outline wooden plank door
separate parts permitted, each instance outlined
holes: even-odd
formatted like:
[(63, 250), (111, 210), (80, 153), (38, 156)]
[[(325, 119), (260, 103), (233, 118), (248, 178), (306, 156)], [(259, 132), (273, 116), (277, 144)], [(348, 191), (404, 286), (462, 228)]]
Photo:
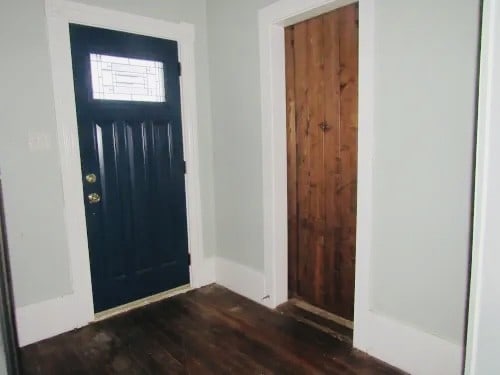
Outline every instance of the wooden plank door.
[(312, 304), (323, 308), (352, 321), (354, 305), (354, 279), (356, 219), (357, 169), (358, 24), (357, 3), (285, 28), (287, 122), (289, 285), (290, 295), (299, 297)]

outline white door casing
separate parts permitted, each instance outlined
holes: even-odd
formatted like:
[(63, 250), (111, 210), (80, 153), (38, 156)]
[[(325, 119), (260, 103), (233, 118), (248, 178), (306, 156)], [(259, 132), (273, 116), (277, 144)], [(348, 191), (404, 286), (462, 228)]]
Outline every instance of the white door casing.
[[(198, 163), (197, 114), (194, 46), (195, 30), (192, 24), (170, 22), (82, 4), (64, 0), (46, 0), (45, 4), (56, 114), (57, 134), (63, 189), (65, 226), (68, 242), (72, 287), (72, 294), (39, 303), (18, 308), (16, 312), (20, 344), (22, 346), (85, 325), (94, 319), (94, 315), (83, 195), (71, 56), (69, 32), (69, 22), (178, 41), (179, 59), (182, 66), (182, 74), (180, 78), (183, 142), (184, 153), (187, 167), (186, 181), (186, 193), (189, 249), (191, 256), (190, 279), (191, 287), (199, 287), (215, 281), (215, 273), (213, 260), (204, 258), (199, 171)], [(40, 316), (44, 316), (44, 323), (40, 324)]]

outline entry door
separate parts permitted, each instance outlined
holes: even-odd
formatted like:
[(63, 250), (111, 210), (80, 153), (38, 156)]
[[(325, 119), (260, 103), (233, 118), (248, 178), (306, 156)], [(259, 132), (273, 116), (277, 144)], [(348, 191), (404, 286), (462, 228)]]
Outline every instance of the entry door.
[(71, 44), (83, 186), (91, 269), (94, 310), (98, 312), (189, 283), (189, 266), (184, 175), (185, 171), (182, 144), (178, 53), (177, 42), (120, 32), (77, 25), (70, 25)]
[(302, 298), (308, 302), (350, 320), (353, 319), (355, 259), (357, 168), (357, 114), (358, 70), (358, 6), (354, 4), (286, 28), (285, 32), (287, 104), (288, 168), (289, 288), (290, 295)]

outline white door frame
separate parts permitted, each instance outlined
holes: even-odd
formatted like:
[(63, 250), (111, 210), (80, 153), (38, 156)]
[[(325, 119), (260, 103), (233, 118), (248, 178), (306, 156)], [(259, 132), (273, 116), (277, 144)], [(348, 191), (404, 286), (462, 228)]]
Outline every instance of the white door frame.
[(44, 310), (40, 307), (22, 310), (18, 319), (21, 346), (88, 323), (94, 319), (94, 313), (91, 284), (90, 267), (85, 216), (76, 113), (70, 45), (69, 24), (74, 23), (178, 41), (179, 58), (182, 65), (183, 73), (180, 79), (184, 154), (187, 166), (186, 183), (186, 195), (189, 251), (191, 255), (190, 280), (191, 287), (198, 287), (206, 283), (206, 277), (211, 271), (204, 268), (210, 267), (203, 255), (202, 218), (198, 159), (197, 116), (195, 73), (194, 39), (195, 35), (194, 25), (183, 23), (172, 23), (160, 20), (82, 4), (64, 0), (45, 0), (46, 12), (56, 115), (58, 144), (61, 166), (64, 202), (64, 213), (69, 252), (72, 286), (73, 293), (68, 296), (63, 296), (46, 304), (46, 311), (51, 310), (58, 316), (45, 328), (34, 328), (33, 315)]
[[(262, 112), (263, 171), (264, 239), (266, 292), (269, 297), (269, 306), (274, 307), (288, 300), (287, 185), (286, 138), (286, 100), (284, 27), (358, 1), (354, 0), (316, 0), (312, 1), (292, 0), (281, 0), (261, 10), (259, 16)], [(371, 218), (371, 169), (373, 134), (373, 31), (374, 27), (373, 0), (360, 1), (359, 12), (360, 25), (359, 34), (359, 78), (358, 167), (356, 269), (355, 308), (355, 326), (362, 309), (366, 308), (368, 289), (368, 260), (370, 256)]]
[[(372, 255), (372, 195), (374, 146), (375, 32), (375, 0), (359, 0), (359, 46), (358, 165), (357, 219), (354, 314), (354, 346), (358, 349), (411, 373), (432, 373), (449, 374), (460, 373), (462, 348), (456, 345), (376, 312), (370, 306), (370, 259)], [(284, 27), (354, 2), (350, 0), (280, 0), (259, 11), (259, 31), (261, 83), (263, 190), (265, 271), (266, 305), (274, 307), (288, 300), (287, 193), (285, 64)]]
[(475, 186), (471, 277), (465, 367), (465, 374), (500, 373), (500, 363), (498, 359), (498, 349), (500, 345), (500, 330), (498, 326), (498, 316), (500, 312), (500, 295), (499, 291), (500, 277), (500, 233), (497, 226), (500, 221), (500, 175), (498, 171), (500, 160), (500, 108), (498, 104), (500, 100), (500, 2), (496, 0), (484, 0), (483, 7), (479, 85)]

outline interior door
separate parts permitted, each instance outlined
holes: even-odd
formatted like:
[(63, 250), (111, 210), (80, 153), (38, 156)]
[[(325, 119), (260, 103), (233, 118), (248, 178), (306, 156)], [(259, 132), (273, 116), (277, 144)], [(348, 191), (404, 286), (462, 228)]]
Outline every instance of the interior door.
[(287, 107), (288, 197), (289, 291), (291, 296), (300, 297), (312, 304), (328, 310), (349, 320), (353, 319), (354, 295), (357, 173), (358, 19), (357, 3), (286, 28), (285, 33)]
[(78, 25), (70, 25), (71, 45), (85, 208), (90, 256), (94, 310), (98, 312), (189, 283), (189, 265), (184, 174), (185, 170), (182, 144), (178, 52), (176, 42), (167, 40)]

